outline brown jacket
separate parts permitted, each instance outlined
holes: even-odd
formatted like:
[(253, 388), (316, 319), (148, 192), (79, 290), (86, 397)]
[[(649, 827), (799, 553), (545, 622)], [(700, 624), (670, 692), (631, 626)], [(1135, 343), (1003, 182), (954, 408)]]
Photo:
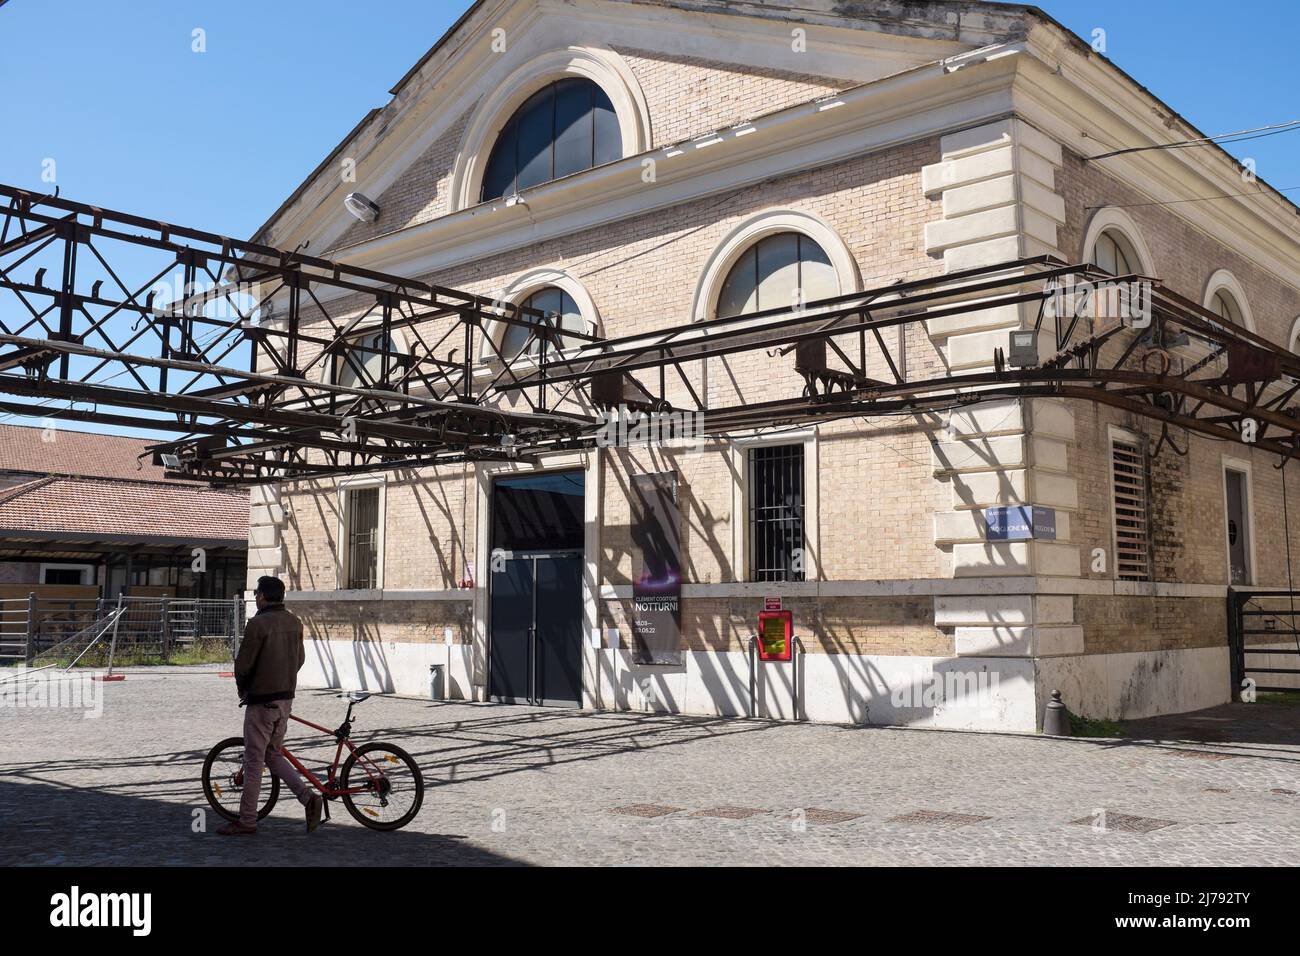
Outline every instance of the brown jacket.
[(296, 690), (296, 674), (305, 661), (302, 622), (280, 603), (267, 605), (248, 621), (235, 664), (235, 678), (241, 701), (252, 704), (293, 698)]

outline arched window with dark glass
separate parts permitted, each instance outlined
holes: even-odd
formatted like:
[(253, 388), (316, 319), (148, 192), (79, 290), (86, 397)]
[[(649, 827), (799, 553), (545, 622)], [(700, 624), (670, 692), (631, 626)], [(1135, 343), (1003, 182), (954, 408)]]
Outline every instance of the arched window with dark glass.
[(788, 308), (836, 295), (839, 291), (838, 279), (829, 258), (820, 245), (808, 237), (796, 232), (783, 232), (768, 236), (751, 245), (732, 266), (721, 287), (716, 314), (724, 318), (777, 308)]
[(1125, 236), (1108, 228), (1099, 235), (1094, 245), (1091, 260), (1092, 264), (1115, 276), (1136, 274), (1139, 270), (1138, 258)]
[[(588, 333), (588, 325), (572, 296), (558, 287), (548, 286), (531, 294), (519, 304), (523, 307), (554, 314), (558, 317), (558, 330)], [(503, 357), (509, 361), (526, 351), (529, 355), (540, 355), (542, 339), (533, 335), (528, 327), (523, 325), (505, 324), (499, 347)], [(560, 347), (566, 349), (581, 345), (584, 340), (561, 334), (559, 341)], [(537, 317), (522, 315), (522, 320), (532, 323)], [(548, 345), (548, 354), (553, 354), (555, 348)]]
[(1210, 306), (1211, 310), (1227, 321), (1235, 325), (1244, 327), (1243, 315), (1241, 307), (1232, 293), (1225, 289), (1219, 289), (1212, 298)]
[(581, 78), (567, 78), (551, 84), (533, 94), (512, 116), (499, 133), (486, 165), (480, 200), (486, 202), (621, 158), (622, 144), (617, 117), (607, 94), (594, 82)]
[[(382, 385), (383, 364), (384, 352), (392, 356), (400, 351), (393, 338), (380, 331), (362, 334), (351, 339), (345, 351), (335, 361), (334, 383), (349, 388), (372, 388)], [(397, 370), (390, 358), (389, 379), (393, 378)]]

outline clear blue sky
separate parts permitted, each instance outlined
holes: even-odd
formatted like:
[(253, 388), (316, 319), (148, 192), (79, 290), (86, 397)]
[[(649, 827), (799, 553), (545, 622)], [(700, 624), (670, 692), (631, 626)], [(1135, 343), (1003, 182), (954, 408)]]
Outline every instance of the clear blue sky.
[[(366, 113), (388, 101), (388, 90), (467, 8), (469, 0), (205, 0), (11, 0), (0, 7), (0, 181), (25, 188), (49, 189), (41, 180), (43, 160), (54, 158), (62, 196), (236, 236), (249, 236)], [(1213, 0), (1047, 0), (1041, 7), (1087, 39), (1095, 27), (1106, 30), (1107, 56), (1205, 132), (1213, 134), (1300, 118), (1295, 44), (1300, 32), (1300, 4), (1290, 0), (1252, 0), (1230, 4)], [(1235, 155), (1255, 158), (1259, 176), (1278, 188), (1300, 186), (1300, 131), (1230, 146)], [(206, 53), (191, 52), (193, 29), (206, 31)]]

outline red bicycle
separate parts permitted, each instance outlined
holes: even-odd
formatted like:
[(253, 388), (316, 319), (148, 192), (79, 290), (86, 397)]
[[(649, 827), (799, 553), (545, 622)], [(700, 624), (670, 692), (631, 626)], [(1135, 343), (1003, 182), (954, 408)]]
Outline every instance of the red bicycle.
[[(337, 695), (350, 701), (343, 724), (333, 731), (291, 714), (291, 719), (335, 738), (337, 745), (325, 782), (313, 774), (284, 746), (280, 751), (311, 786), (325, 797), (325, 817), (329, 818), (329, 802), (340, 797), (354, 819), (371, 829), (389, 831), (401, 828), (413, 819), (422, 805), (424, 785), (418, 766), (410, 755), (394, 745), (375, 742), (356, 747), (350, 740), (353, 707), (367, 699), (371, 694), (357, 692)], [(207, 755), (202, 771), (202, 782), (205, 796), (216, 813), (226, 820), (237, 821), (243, 785), (244, 740), (242, 736), (228, 738), (217, 744)], [(263, 777), (270, 777), (270, 786), (262, 786), (267, 798), (258, 813), (259, 821), (271, 812), (279, 796), (281, 780), (268, 770)], [(340, 762), (345, 746), (350, 753), (340, 770)]]

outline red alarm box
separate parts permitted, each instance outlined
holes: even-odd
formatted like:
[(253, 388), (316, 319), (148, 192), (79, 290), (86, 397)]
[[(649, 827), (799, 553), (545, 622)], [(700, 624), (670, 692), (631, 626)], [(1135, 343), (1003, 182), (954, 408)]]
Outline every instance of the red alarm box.
[(759, 616), (758, 646), (759, 660), (767, 662), (787, 662), (792, 660), (793, 641), (792, 628), (792, 611), (788, 610), (762, 611)]

